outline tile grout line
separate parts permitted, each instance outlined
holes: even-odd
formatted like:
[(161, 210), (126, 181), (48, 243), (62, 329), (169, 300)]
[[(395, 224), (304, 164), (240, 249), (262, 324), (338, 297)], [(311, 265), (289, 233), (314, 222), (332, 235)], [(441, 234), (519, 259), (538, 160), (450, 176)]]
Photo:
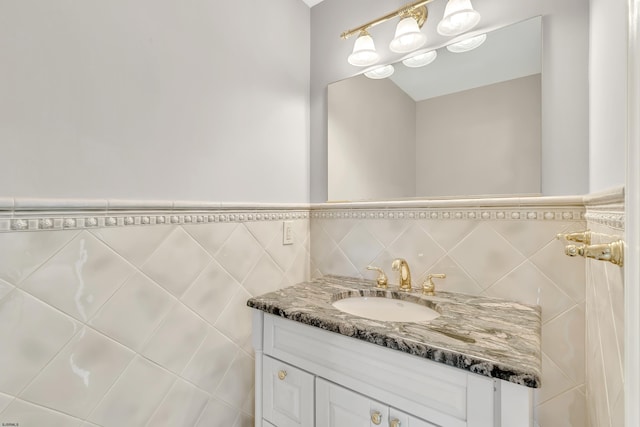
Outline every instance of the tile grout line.
[[(79, 421), (84, 422), (85, 420), (79, 417), (70, 414), (60, 410), (52, 408), (42, 404), (33, 402), (29, 400), (19, 397), (14, 397), (11, 403), (12, 405), (16, 401), (20, 401), (39, 408), (44, 408), (44, 409), (67, 417), (72, 418)], [(0, 415), (6, 412), (6, 408), (1, 414)], [(10, 406), (8, 404), (7, 408)]]
[(141, 261), (139, 266), (132, 261), (129, 260), (125, 255), (121, 253), (109, 242), (103, 238), (99, 234), (99, 229), (88, 230), (90, 234), (100, 241), (108, 247), (113, 251), (129, 262), (134, 267), (139, 269), (147, 263), (152, 256), (160, 247), (169, 236), (178, 226), (171, 224), (155, 224), (155, 226), (162, 227), (168, 227), (169, 229), (165, 236), (161, 239), (150, 253)]
[(149, 424), (153, 419), (155, 415), (165, 402), (167, 401), (168, 397), (180, 378), (180, 377), (176, 376), (171, 384), (167, 389), (167, 390), (160, 400), (159, 403), (144, 424), (145, 427), (149, 427)]
[[(599, 360), (594, 361), (602, 366), (604, 395), (606, 404), (605, 406), (607, 413), (607, 419), (611, 422), (611, 406), (609, 392), (610, 394), (607, 377), (602, 339), (602, 329), (600, 320), (596, 314), (593, 319), (594, 321), (595, 331), (597, 339), (597, 355)], [(585, 324), (585, 354), (588, 350), (586, 344), (588, 341), (588, 332)], [(593, 282), (593, 292), (596, 299), (599, 299), (598, 296), (597, 288)], [(605, 280), (608, 283), (607, 271), (603, 266), (602, 270), (604, 274)], [(596, 300), (593, 304), (597, 304)], [(595, 308), (596, 312), (597, 308)], [(586, 318), (585, 323), (586, 325)]]
[(80, 230), (72, 236), (69, 240), (56, 250), (49, 256), (35, 267), (31, 272), (24, 277), (17, 281), (14, 286), (18, 288), (22, 288), (22, 286), (26, 280), (32, 276), (37, 271), (41, 268), (48, 262), (61, 252), (67, 247), (81, 234), (83, 230)]
[(578, 384), (565, 373), (555, 362), (550, 356), (545, 353), (544, 354), (549, 361), (559, 371), (560, 371), (571, 384), (571, 386), (564, 390), (560, 391), (548, 398), (543, 401), (538, 401), (538, 406), (539, 406), (556, 398), (566, 392), (574, 388), (580, 387), (582, 384), (578, 383)]
[[(81, 329), (86, 328), (119, 346), (133, 353), (133, 356), (122, 371), (115, 378), (106, 390), (104, 394), (97, 402), (87, 417), (83, 421), (88, 420), (98, 406), (132, 363), (138, 357), (146, 360), (165, 371), (171, 375), (181, 379), (208, 394), (206, 390), (201, 389), (198, 385), (181, 376), (183, 371), (177, 374), (171, 371), (167, 368), (155, 362), (136, 350), (131, 348), (124, 344), (94, 328), (90, 324), (79, 321), (68, 314), (55, 307), (49, 305), (35, 296), (21, 289), (19, 290), (34, 298), (41, 303), (50, 307), (77, 323), (81, 324)], [(55, 354), (39, 371), (27, 384), (14, 398), (47, 408), (46, 406), (20, 398), (20, 396), (43, 372), (52, 362), (69, 344), (76, 336), (83, 331), (79, 330), (71, 336)], [(195, 355), (208, 335), (207, 333), (190, 359), (185, 368)], [(230, 338), (219, 331), (218, 332), (240, 349), (240, 346)], [(53, 408), (49, 408), (54, 411), (80, 419), (82, 419), (75, 416)], [(209, 324), (206, 320), (202, 319), (208, 327), (217, 330), (214, 326)], [(174, 298), (175, 297), (161, 287), (160, 288)], [(182, 303), (178, 299), (177, 303)]]
[[(225, 372), (217, 386), (215, 391), (213, 395), (217, 397), (221, 401), (226, 403), (232, 408), (236, 409), (236, 406), (218, 394), (218, 391), (230, 372), (233, 365), (238, 359), (238, 356), (243, 353), (242, 348), (239, 348)], [(242, 413), (242, 406), (237, 407), (239, 413)], [(255, 388), (255, 381), (253, 386)], [(255, 373), (253, 378), (255, 379)]]
[(135, 351), (134, 355), (124, 368), (105, 391), (104, 393), (89, 413), (87, 417), (82, 421), (94, 422), (90, 421), (95, 412), (100, 406), (122, 378), (130, 367), (132, 366), (138, 355)]

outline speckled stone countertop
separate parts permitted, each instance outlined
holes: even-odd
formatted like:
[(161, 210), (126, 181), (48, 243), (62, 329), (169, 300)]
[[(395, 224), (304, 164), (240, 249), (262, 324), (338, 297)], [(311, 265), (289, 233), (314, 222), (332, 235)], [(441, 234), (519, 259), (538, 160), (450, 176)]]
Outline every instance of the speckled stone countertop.
[[(437, 291), (435, 296), (430, 297), (414, 291), (410, 294), (396, 291), (397, 287), (392, 285), (386, 291), (377, 289), (373, 281), (337, 276), (326, 276), (309, 282), (305, 282), (248, 300), (247, 306), (302, 323), (428, 359), (485, 376), (496, 378), (533, 388), (541, 387), (541, 365), (540, 340), (541, 323), (540, 308), (500, 299)], [(372, 320), (346, 313), (333, 307), (332, 302), (351, 296), (384, 296), (421, 303), (439, 312), (440, 316), (432, 320), (423, 322), (397, 322)]]

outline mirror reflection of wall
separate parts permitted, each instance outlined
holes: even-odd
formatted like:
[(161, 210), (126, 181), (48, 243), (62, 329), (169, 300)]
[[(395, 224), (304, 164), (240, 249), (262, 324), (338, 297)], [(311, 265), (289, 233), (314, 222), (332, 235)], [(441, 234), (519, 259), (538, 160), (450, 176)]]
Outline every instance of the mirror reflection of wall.
[(458, 55), (439, 48), (437, 61), (422, 68), (406, 68), (396, 63), (396, 72), (391, 79), (371, 80), (361, 75), (329, 85), (328, 92), (328, 182), (329, 200), (391, 199), (417, 197), (432, 197), (540, 194), (541, 124), (541, 21), (539, 17), (491, 32), (483, 46), (473, 51)]

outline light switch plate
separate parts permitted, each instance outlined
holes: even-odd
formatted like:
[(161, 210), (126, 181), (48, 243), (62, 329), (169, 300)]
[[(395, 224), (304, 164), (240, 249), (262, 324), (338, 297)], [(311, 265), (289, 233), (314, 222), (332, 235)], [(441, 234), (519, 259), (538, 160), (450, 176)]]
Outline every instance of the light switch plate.
[(283, 245), (291, 245), (294, 243), (293, 226), (293, 222), (291, 221), (284, 221), (283, 224)]

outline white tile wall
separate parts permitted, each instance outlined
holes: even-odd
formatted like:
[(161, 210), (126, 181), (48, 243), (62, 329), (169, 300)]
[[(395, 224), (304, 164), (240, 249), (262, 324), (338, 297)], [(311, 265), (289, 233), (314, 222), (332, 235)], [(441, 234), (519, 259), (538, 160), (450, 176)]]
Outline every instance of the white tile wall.
[(311, 261), (313, 276), (333, 274), (374, 278), (374, 274), (365, 270), (368, 264), (384, 267), (392, 284), (398, 279), (391, 269), (391, 260), (400, 256), (408, 260), (414, 281), (419, 282), (429, 272), (447, 274), (447, 278), (439, 281), (438, 287), (449, 291), (489, 295), (541, 306), (543, 315), (543, 386), (537, 394), (537, 417), (540, 427), (585, 426), (584, 364), (585, 304), (585, 261), (580, 258), (570, 258), (564, 255), (563, 243), (554, 239), (557, 233), (582, 230), (587, 225), (580, 219), (560, 219), (555, 215), (548, 220), (538, 213), (533, 219), (513, 220), (508, 215), (501, 220), (491, 219), (483, 220), (481, 209), (473, 215), (461, 215), (461, 219), (443, 219), (438, 209), (419, 211), (427, 215), (414, 215), (411, 219), (406, 212), (401, 220), (398, 211), (385, 209), (383, 220), (377, 214), (354, 215), (322, 210), (323, 215), (312, 216), (311, 231)]
[[(589, 424), (594, 427), (624, 427), (624, 373), (623, 369), (624, 341), (624, 280), (622, 267), (601, 261), (587, 260), (586, 328), (586, 389)], [(624, 230), (589, 221), (588, 226), (592, 231), (606, 236), (595, 235), (592, 243), (608, 243), (624, 236)], [(609, 211), (616, 213), (622, 212), (621, 207), (613, 207)]]
[(293, 219), (295, 244), (282, 246), (282, 220), (170, 225), (120, 226), (91, 229), (0, 233), (0, 367), (0, 422), (32, 426), (210, 426), (241, 427), (253, 425), (253, 354), (250, 343), (251, 322), (246, 300), (251, 296), (309, 279), (309, 219)]
[[(101, 218), (96, 229), (0, 232), (0, 365), (13, 368), (0, 370), (0, 421), (38, 425), (85, 426), (144, 425), (253, 426), (253, 355), (250, 343), (250, 310), (245, 306), (248, 297), (325, 274), (371, 277), (365, 266), (372, 263), (384, 267), (392, 280), (390, 261), (398, 256), (408, 259), (416, 282), (428, 272), (444, 272), (449, 276), (438, 285), (447, 290), (504, 297), (543, 306), (543, 387), (537, 395), (538, 421), (542, 427), (586, 426), (585, 396), (592, 373), (610, 391), (605, 404), (589, 409), (595, 414), (610, 414), (613, 427), (622, 407), (622, 394), (613, 392), (621, 383), (607, 371), (614, 357), (608, 353), (585, 379), (585, 311), (592, 309), (585, 288), (585, 260), (563, 256), (563, 244), (553, 239), (556, 233), (581, 230), (586, 226), (573, 205), (566, 212), (524, 213), (522, 218), (474, 208), (458, 218), (444, 217), (439, 209), (420, 208), (421, 216), (402, 216), (402, 208), (384, 207), (385, 215), (347, 215), (294, 220), (295, 245), (282, 246), (282, 220), (229, 221), (220, 214), (220, 222), (188, 224), (129, 226), (118, 218), (109, 228)], [(611, 314), (608, 325), (616, 332), (607, 336), (618, 355), (622, 354), (622, 310), (599, 310)], [(606, 267), (597, 271), (608, 278), (611, 302), (622, 296), (620, 272)]]
[(21, 394), (21, 398), (26, 400), (49, 408), (53, 408), (81, 419), (86, 418), (101, 399), (135, 356), (134, 352), (122, 345), (88, 327), (83, 327), (40, 373)]

